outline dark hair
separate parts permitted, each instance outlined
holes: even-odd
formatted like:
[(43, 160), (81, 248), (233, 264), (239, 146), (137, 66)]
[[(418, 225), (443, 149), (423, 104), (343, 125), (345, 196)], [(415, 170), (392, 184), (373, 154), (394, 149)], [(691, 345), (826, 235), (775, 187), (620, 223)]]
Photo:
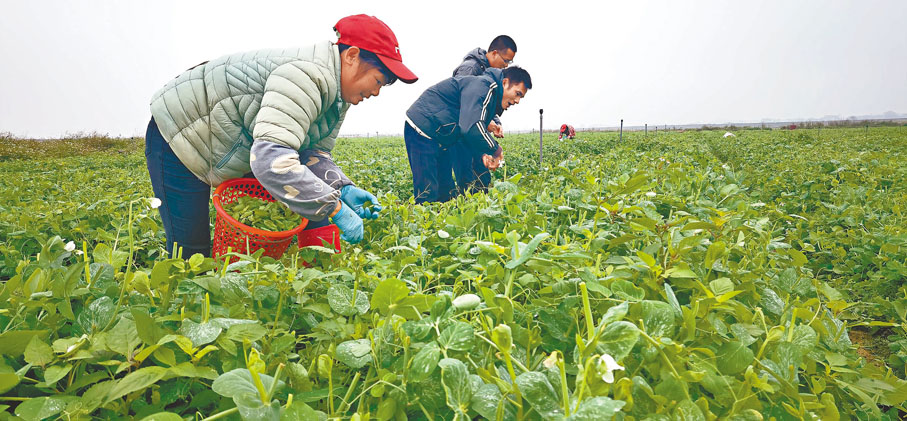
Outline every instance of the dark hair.
[(518, 66), (511, 66), (503, 69), (503, 78), (508, 79), (511, 84), (515, 84), (524, 83), (524, 85), (527, 90), (532, 88), (532, 83), (531, 78), (528, 72), (524, 69)]
[(512, 50), (515, 54), (517, 51), (517, 47), (515, 41), (510, 37), (506, 35), (499, 35), (493, 39), (488, 48), (488, 52), (497, 51), (503, 53), (508, 49)]
[[(385, 77), (386, 81), (385, 86), (391, 85), (398, 79), (396, 75), (387, 68), (381, 61), (375, 53), (361, 48), (359, 48), (360, 52), (359, 55), (360, 59), (374, 67), (378, 68)], [(352, 46), (345, 44), (341, 44), (337, 43), (340, 54)]]

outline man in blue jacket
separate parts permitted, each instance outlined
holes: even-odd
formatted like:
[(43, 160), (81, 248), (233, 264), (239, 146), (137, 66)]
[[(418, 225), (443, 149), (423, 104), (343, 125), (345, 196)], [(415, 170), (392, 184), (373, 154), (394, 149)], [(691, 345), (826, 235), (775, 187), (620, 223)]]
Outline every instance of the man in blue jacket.
[(493, 68), (488, 70), (480, 76), (452, 77), (444, 80), (426, 90), (407, 111), (404, 137), (413, 178), (414, 195), (416, 203), (431, 202), (442, 202), (450, 199), (458, 193), (452, 177), (452, 146), (463, 145), (472, 153), (480, 155), (485, 169), (494, 170), (500, 166), (503, 151), (488, 128), (494, 116), (520, 102), (532, 86), (530, 75), (526, 70), (515, 66), (501, 70)]
[[(513, 62), (517, 49), (515, 41), (507, 35), (499, 35), (492, 40), (487, 51), (480, 48), (474, 49), (464, 57), (463, 61), (454, 71), (452, 76), (456, 77), (481, 75), (489, 68), (504, 69)], [(475, 192), (487, 190), (491, 183), (491, 174), (483, 164), (481, 154), (476, 154), (464, 144), (453, 145), (453, 168), (459, 192), (463, 193), (467, 191)], [(495, 115), (489, 129), (495, 137), (502, 138), (503, 134), (501, 122), (499, 116)]]

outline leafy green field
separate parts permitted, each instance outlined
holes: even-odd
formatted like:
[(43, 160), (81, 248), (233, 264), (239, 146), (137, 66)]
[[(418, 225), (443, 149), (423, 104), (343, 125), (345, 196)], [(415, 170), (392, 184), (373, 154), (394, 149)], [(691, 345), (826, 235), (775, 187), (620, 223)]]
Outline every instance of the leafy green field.
[(504, 141), (506, 164), (491, 192), (428, 206), (413, 206), (409, 171), (402, 138), (341, 139), (334, 156), (352, 180), (378, 195), (386, 210), (378, 220), (367, 222), (364, 242), (334, 256), (317, 247), (291, 251), (280, 261), (252, 255), (230, 265), (201, 256), (167, 259), (158, 213), (149, 207), (151, 194), (141, 140), (82, 139), (65, 142), (34, 142), (0, 138), (0, 327), (0, 416), (33, 420), (112, 418), (154, 419), (561, 419), (692, 420), (897, 419), (907, 414), (907, 214), (907, 127), (776, 131), (745, 130), (725, 139), (723, 131), (662, 132), (651, 134), (580, 133), (577, 140), (560, 143), (548, 135), (543, 169), (538, 164), (538, 137), (509, 135)]

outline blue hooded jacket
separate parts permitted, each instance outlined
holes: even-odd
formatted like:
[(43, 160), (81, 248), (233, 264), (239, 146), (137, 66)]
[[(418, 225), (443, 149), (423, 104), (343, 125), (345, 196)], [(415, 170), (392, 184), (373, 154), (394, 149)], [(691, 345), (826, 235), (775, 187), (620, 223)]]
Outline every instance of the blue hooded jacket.
[(486, 56), (486, 50), (477, 47), (465, 56), (462, 63), (455, 69), (452, 75), (454, 77), (470, 76), (481, 75), (490, 65)]
[(503, 92), (503, 73), (501, 69), (489, 68), (481, 76), (450, 77), (429, 88), (418, 98), (406, 112), (408, 122), (426, 136), (436, 141), (443, 146), (448, 146), (461, 141), (476, 151), (493, 155), (498, 148), (498, 143), (487, 129), (501, 103)]

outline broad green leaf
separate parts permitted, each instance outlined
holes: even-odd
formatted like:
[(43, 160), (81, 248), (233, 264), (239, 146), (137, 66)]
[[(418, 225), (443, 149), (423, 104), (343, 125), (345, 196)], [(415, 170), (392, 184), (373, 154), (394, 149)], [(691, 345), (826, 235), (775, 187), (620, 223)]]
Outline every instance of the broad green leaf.
[[(238, 368), (225, 373), (217, 377), (212, 384), (211, 389), (216, 393), (222, 396), (232, 398), (245, 394), (252, 394), (258, 397), (258, 391), (252, 379), (250, 371), (244, 368)], [(270, 390), (275, 378), (265, 374), (258, 374), (265, 390)], [(286, 383), (280, 380), (277, 385), (277, 390), (281, 389)]]
[(33, 336), (24, 350), (24, 357), (26, 362), (33, 365), (45, 366), (54, 360), (54, 355), (51, 347), (37, 336)]
[(108, 403), (117, 399), (129, 393), (146, 388), (151, 385), (157, 382), (167, 374), (168, 370), (162, 367), (153, 366), (141, 368), (127, 375), (118, 381), (108, 392), (106, 402)]
[[(751, 409), (746, 409), (736, 414), (735, 414), (728, 418), (728, 421), (762, 421), (765, 419), (761, 413), (755, 410)], [(823, 417), (819, 419), (831, 421), (831, 418)]]
[(139, 421), (183, 421), (183, 418), (178, 415), (178, 414), (170, 412), (160, 412), (144, 417)]
[(736, 339), (741, 342), (744, 346), (748, 346), (752, 344), (757, 340), (750, 331), (747, 327), (748, 326), (741, 323), (736, 323), (732, 325), (731, 324), (730, 329)]
[(645, 291), (642, 289), (637, 287), (631, 282), (624, 280), (617, 280), (611, 284), (610, 288), (615, 297), (621, 299), (635, 302), (640, 301), (645, 297)]
[(784, 312), (785, 304), (775, 291), (769, 288), (764, 288), (762, 291), (761, 305), (769, 313), (777, 316), (782, 314)]
[(408, 295), (410, 291), (402, 280), (392, 278), (388, 278), (378, 284), (372, 295), (370, 303), (372, 308), (378, 309), (381, 314), (386, 316), (390, 308)]
[(204, 378), (210, 380), (214, 380), (219, 376), (213, 368), (205, 366), (196, 366), (190, 362), (186, 361), (169, 368), (171, 373), (177, 376), (195, 378)]
[(323, 421), (327, 419), (326, 414), (320, 411), (315, 410), (305, 403), (295, 399), (292, 404), (284, 410), (280, 417), (281, 421), (311, 420), (314, 421)]
[(637, 257), (639, 257), (646, 265), (647, 266), (651, 268), (656, 266), (656, 261), (654, 257), (643, 251), (637, 251)]
[(62, 366), (55, 365), (49, 367), (45, 370), (44, 377), (44, 383), (47, 387), (51, 387), (57, 382), (68, 374), (72, 370), (73, 366), (72, 364), (66, 364)]
[(714, 280), (709, 283), (710, 289), (716, 296), (718, 296), (734, 291), (734, 285), (732, 281), (728, 278), (723, 277)]
[(0, 359), (0, 393), (5, 393), (15, 387), (20, 381), (20, 377), (15, 372), (12, 368), (8, 367), (2, 359)]
[(445, 329), (441, 333), (438, 339), (438, 342), (442, 348), (455, 351), (467, 351), (471, 350), (474, 344), (474, 329), (471, 324), (457, 321), (451, 324)]
[(676, 406), (672, 414), (672, 420), (677, 421), (706, 421), (706, 418), (699, 407), (695, 403), (688, 399), (685, 399)]
[(259, 323), (245, 323), (232, 325), (224, 334), (224, 338), (240, 342), (247, 340), (251, 342), (257, 341), (265, 336), (268, 332), (266, 328)]
[(506, 269), (513, 269), (521, 265), (530, 259), (537, 248), (542, 241), (550, 236), (550, 234), (543, 232), (534, 236), (526, 246), (520, 249), (520, 255), (505, 265)]
[(22, 355), (34, 336), (38, 336), (46, 339), (48, 331), (46, 330), (12, 330), (0, 334), (0, 354), (12, 357), (17, 357)]
[(276, 399), (267, 405), (263, 404), (258, 394), (251, 394), (247, 393), (232, 397), (242, 419), (248, 421), (279, 421), (281, 409), (280, 404)]
[(359, 339), (343, 342), (337, 346), (335, 354), (336, 359), (341, 362), (354, 369), (358, 369), (363, 367), (372, 361), (371, 348), (371, 343), (369, 339)]
[(666, 276), (673, 279), (694, 279), (699, 278), (697, 274), (691, 270), (687, 268), (672, 268), (665, 272)]
[(438, 364), (441, 370), (441, 381), (445, 391), (447, 405), (456, 413), (460, 413), (465, 414), (469, 407), (473, 392), (469, 386), (467, 369), (464, 363), (459, 360), (450, 358), (444, 358)]
[(792, 259), (792, 264), (796, 267), (801, 267), (805, 265), (808, 261), (807, 257), (801, 252), (795, 249), (788, 249), (788, 253)]
[(127, 317), (121, 317), (111, 330), (108, 332), (107, 345), (108, 349), (121, 355), (127, 358), (131, 358), (135, 348), (142, 344), (138, 335), (136, 323)]
[(192, 343), (192, 346), (197, 348), (215, 341), (224, 329), (211, 323), (197, 323), (190, 319), (184, 319), (180, 328), (177, 333), (190, 339)]
[(113, 318), (116, 305), (110, 297), (106, 296), (102, 296), (89, 304), (77, 317), (77, 324), (81, 327), (83, 331), (92, 333), (97, 332), (106, 327), (109, 322)]
[(739, 341), (731, 341), (721, 346), (716, 352), (717, 361), (716, 362), (718, 369), (724, 374), (736, 374), (745, 370), (748, 366), (754, 362), (754, 354), (752, 350)]
[(139, 338), (147, 345), (153, 345), (157, 343), (163, 335), (160, 328), (159, 328), (150, 315), (147, 308), (143, 307), (133, 307), (129, 309), (133, 317)]
[(438, 299), (436, 296), (423, 294), (414, 294), (401, 298), (395, 305), (394, 314), (398, 315), (407, 319), (416, 319), (420, 318), (420, 314), (430, 310), (432, 306)]
[(793, 332), (792, 343), (798, 347), (802, 355), (807, 355), (818, 343), (818, 337), (814, 329), (808, 325), (804, 325), (800, 324), (795, 327)]
[(629, 354), (633, 347), (639, 339), (640, 333), (639, 329), (634, 324), (624, 321), (617, 321), (606, 326), (599, 339), (596, 348), (599, 353), (611, 355), (616, 361), (620, 361)]
[[(331, 286), (327, 293), (327, 299), (329, 304), (334, 311), (344, 316), (352, 316), (358, 314), (365, 314), (369, 309), (369, 301), (367, 293), (360, 291), (354, 291), (343, 285), (337, 284)], [(355, 303), (353, 302), (355, 294)]]
[(665, 282), (664, 285), (665, 292), (668, 303), (670, 304), (675, 311), (675, 315), (678, 317), (682, 317), (682, 310), (678, 300), (677, 299), (672, 287), (669, 283)]
[(591, 421), (608, 420), (612, 419), (615, 414), (619, 412), (627, 402), (619, 400), (614, 400), (608, 397), (602, 396), (587, 398), (581, 402), (576, 412), (566, 419), (569, 421)]
[(720, 258), (722, 257), (726, 249), (726, 244), (722, 241), (718, 241), (711, 244), (708, 248), (705, 255), (704, 264), (706, 269), (712, 268), (714, 263)]
[(76, 396), (43, 396), (26, 400), (17, 406), (15, 411), (16, 415), (27, 421), (39, 421), (53, 416), (63, 411), (69, 403), (80, 399)]
[(531, 404), (533, 409), (541, 415), (545, 420), (562, 418), (564, 414), (560, 398), (544, 374), (537, 372), (525, 372), (516, 377), (516, 383), (524, 399)]
[(497, 419), (497, 414), (500, 406), (504, 404), (503, 411), (503, 420), (510, 421), (515, 419), (515, 415), (512, 407), (505, 400), (498, 387), (492, 384), (484, 384), (476, 390), (472, 397), (470, 405), (470, 408), (486, 419), (491, 420)]
[(413, 382), (419, 382), (428, 378), (435, 370), (440, 359), (440, 349), (435, 342), (430, 342), (421, 349), (413, 358), (409, 370), (409, 379)]
[(641, 313), (645, 329), (650, 336), (669, 336), (673, 335), (675, 324), (675, 312), (671, 305), (662, 301), (645, 300), (641, 302)]
[(628, 303), (626, 301), (617, 305), (610, 307), (606, 312), (600, 321), (599, 326), (604, 326), (614, 322), (622, 320), (626, 315), (628, 311), (629, 307)]

